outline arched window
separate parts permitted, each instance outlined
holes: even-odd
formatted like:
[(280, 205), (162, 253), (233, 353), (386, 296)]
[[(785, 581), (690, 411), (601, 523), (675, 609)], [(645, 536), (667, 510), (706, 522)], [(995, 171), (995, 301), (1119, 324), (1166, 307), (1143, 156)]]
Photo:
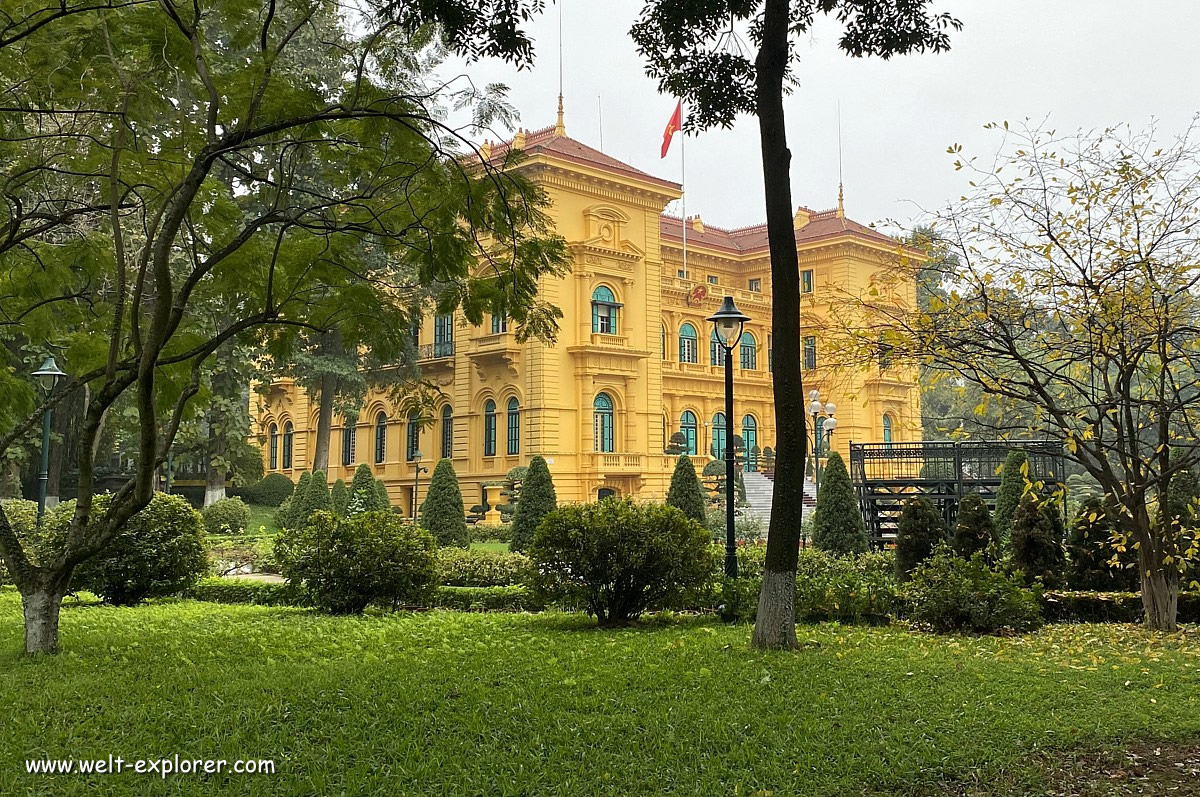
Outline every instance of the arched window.
[(814, 452), (816, 456), (824, 456), (826, 447), (826, 436), (824, 430), (825, 416), (817, 417), (815, 428), (815, 443)]
[(453, 454), (453, 411), (451, 405), (447, 405), (443, 408), (442, 417), (441, 458), (452, 458)]
[(342, 463), (344, 467), (351, 464), (355, 461), (356, 451), (356, 418), (348, 416), (344, 416), (342, 426)]
[(496, 416), (496, 403), (490, 399), (485, 402), (484, 409), (484, 424), (483, 455), (486, 457), (494, 457), (496, 453), (497, 419)]
[(407, 420), (406, 435), (406, 461), (413, 461), (419, 448), (420, 426), (420, 417), (418, 411), (414, 410), (409, 415)]
[(598, 452), (614, 452), (614, 406), (611, 397), (605, 393), (600, 393), (595, 397), (593, 406), (594, 410), (594, 449)]
[(694, 326), (690, 323), (685, 323), (681, 328), (679, 334), (679, 361), (682, 363), (698, 363), (698, 335)]
[(714, 366), (723, 366), (725, 362), (726, 350), (720, 340), (715, 329), (711, 331), (710, 340), (710, 363)]
[(712, 423), (712, 454), (714, 458), (719, 460), (723, 459), (725, 455), (726, 437), (726, 415), (722, 412), (718, 412), (713, 416)]
[(893, 424), (891, 416), (885, 413), (882, 417), (883, 443), (890, 445), (893, 441)]
[(283, 437), (282, 469), (290, 469), (293, 465), (293, 452), (294, 428), (292, 423), (289, 421), (285, 423)]
[(510, 456), (518, 455), (520, 447), (519, 440), (519, 429), (520, 425), (519, 416), (519, 402), (517, 398), (513, 397), (507, 403), (507, 441), (506, 453)]
[(740, 347), (740, 364), (742, 369), (747, 370), (757, 370), (757, 346), (755, 337), (749, 332), (744, 332), (741, 338)]
[(278, 468), (279, 443), (278, 426), (272, 423), (269, 428), (269, 464), (271, 471)]
[(596, 286), (592, 296), (593, 333), (608, 334), (618, 334), (618, 309), (621, 305), (617, 302), (613, 291), (605, 285)]
[(667, 360), (667, 336), (666, 325), (661, 325), (660, 355), (662, 360)]
[(680, 429), (686, 440), (684, 453), (693, 456), (697, 455), (697, 419), (695, 414), (691, 410), (686, 410), (681, 414), (680, 425)]
[(380, 464), (386, 461), (386, 435), (388, 419), (386, 413), (381, 411), (377, 415), (375, 421), (375, 463)]
[(752, 472), (757, 469), (757, 458), (753, 451), (757, 444), (757, 426), (756, 419), (751, 415), (745, 415), (742, 420), (742, 436), (745, 449), (745, 471)]

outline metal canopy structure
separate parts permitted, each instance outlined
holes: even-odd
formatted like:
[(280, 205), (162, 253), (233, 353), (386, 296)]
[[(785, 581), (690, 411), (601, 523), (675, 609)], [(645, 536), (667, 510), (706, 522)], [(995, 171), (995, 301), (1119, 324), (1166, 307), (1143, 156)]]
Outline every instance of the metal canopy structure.
[(1010, 450), (1024, 450), (1028, 457), (1028, 478), (1045, 495), (1055, 492), (1065, 481), (1064, 458), (1061, 442), (1051, 440), (1039, 441), (931, 441), (907, 443), (850, 443), (850, 472), (872, 546), (883, 547), (894, 542), (898, 521), (905, 501), (916, 494), (928, 497), (942, 514), (949, 529), (955, 521), (959, 502), (963, 496), (976, 492), (992, 507), (1000, 483), (1002, 466)]

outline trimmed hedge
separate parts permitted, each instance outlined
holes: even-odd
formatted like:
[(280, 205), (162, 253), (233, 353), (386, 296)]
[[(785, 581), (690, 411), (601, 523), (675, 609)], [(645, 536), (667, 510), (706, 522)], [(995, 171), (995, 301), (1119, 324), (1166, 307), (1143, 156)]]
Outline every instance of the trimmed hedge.
[[(305, 603), (303, 596), (290, 589), (288, 584), (214, 577), (204, 579), (192, 587), (180, 593), (181, 597), (213, 603), (295, 607), (303, 607)], [(496, 587), (469, 587), (447, 586), (438, 587), (431, 595), (430, 607), (466, 611), (542, 611), (546, 605), (538, 600), (527, 587), (520, 585)]]
[(233, 488), (227, 491), (230, 496), (239, 497), (251, 504), (274, 507), (280, 506), (284, 500), (292, 496), (295, 490), (295, 486), (291, 479), (281, 473), (270, 473), (257, 482), (242, 488)]
[(202, 601), (226, 604), (246, 604), (276, 606), (298, 606), (302, 603), (300, 596), (291, 591), (286, 583), (279, 583), (242, 579), (233, 579), (217, 577), (210, 577), (201, 580), (196, 584), (180, 593), (181, 597)]
[[(1140, 593), (1130, 592), (1048, 591), (1042, 595), (1042, 611), (1048, 622), (1098, 622), (1140, 623), (1143, 619), (1144, 609)], [(1200, 623), (1200, 591), (1186, 591), (1179, 594), (1178, 621), (1182, 623)]]
[(437, 584), (459, 587), (489, 587), (518, 585), (528, 583), (533, 573), (529, 558), (523, 554), (513, 553), (498, 553), (488, 551), (447, 547), (437, 550)]
[(469, 538), (471, 543), (482, 542), (489, 542), (512, 543), (512, 524), (489, 524), (477, 523), (469, 526)]
[(478, 587), (444, 586), (438, 587), (433, 597), (434, 607), (462, 611), (486, 611), (533, 612), (542, 611), (545, 607), (544, 602), (539, 601), (527, 586), (519, 585), (510, 586)]

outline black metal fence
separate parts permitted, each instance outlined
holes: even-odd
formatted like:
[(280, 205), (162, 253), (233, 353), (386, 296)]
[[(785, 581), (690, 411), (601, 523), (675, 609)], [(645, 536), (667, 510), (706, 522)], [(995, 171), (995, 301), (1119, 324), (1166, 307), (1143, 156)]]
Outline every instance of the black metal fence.
[(990, 506), (999, 487), (1002, 467), (1010, 449), (1024, 450), (1028, 458), (1028, 477), (1045, 495), (1054, 492), (1065, 480), (1063, 449), (1059, 441), (973, 441), (969, 442), (933, 441), (906, 443), (850, 443), (850, 472), (872, 544), (881, 547), (895, 540), (897, 522), (905, 501), (913, 495), (924, 495), (932, 501), (942, 514), (948, 527), (954, 523), (961, 498), (970, 493), (979, 494)]

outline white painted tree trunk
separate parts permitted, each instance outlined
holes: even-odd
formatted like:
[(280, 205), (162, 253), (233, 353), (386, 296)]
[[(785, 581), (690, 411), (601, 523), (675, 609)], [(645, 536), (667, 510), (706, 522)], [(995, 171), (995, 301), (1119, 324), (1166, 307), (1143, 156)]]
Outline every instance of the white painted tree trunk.
[(779, 571), (764, 570), (762, 588), (760, 592), (756, 621), (752, 638), (752, 647), (760, 649), (791, 649), (797, 646), (795, 627), (795, 593), (796, 571)]

